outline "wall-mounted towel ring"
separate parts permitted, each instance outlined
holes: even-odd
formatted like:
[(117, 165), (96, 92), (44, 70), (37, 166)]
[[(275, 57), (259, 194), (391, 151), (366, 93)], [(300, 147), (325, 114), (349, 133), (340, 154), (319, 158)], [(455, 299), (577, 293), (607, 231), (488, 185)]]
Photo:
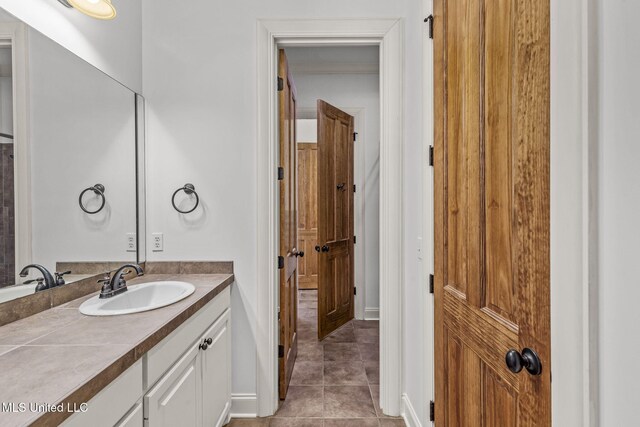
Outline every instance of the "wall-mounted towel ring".
[[(172, 200), (172, 204), (175, 210), (183, 214), (187, 214), (192, 212), (198, 207), (199, 203), (199, 197), (197, 193), (193, 184), (187, 183), (182, 187), (178, 189), (173, 193)], [(180, 191), (184, 191), (188, 195), (194, 194), (196, 200), (194, 205), (192, 209), (185, 211), (180, 210), (177, 206), (175, 202), (175, 197)]]
[[(84, 190), (80, 193), (79, 200), (79, 204), (81, 208), (85, 213), (90, 214), (95, 214), (99, 212), (104, 208), (106, 201), (105, 194), (104, 196), (105, 191), (105, 187), (101, 184), (97, 184)], [(91, 211), (86, 208), (83, 203), (83, 197), (89, 190), (93, 192), (101, 198), (101, 204), (99, 208), (95, 211)]]

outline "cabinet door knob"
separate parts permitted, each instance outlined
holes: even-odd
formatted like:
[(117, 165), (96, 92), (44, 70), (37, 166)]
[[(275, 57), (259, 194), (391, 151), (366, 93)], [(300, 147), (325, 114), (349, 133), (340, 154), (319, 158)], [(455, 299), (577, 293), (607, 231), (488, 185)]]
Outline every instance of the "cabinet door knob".
[(205, 342), (208, 345), (212, 345), (213, 339), (212, 341), (212, 337), (211, 339), (210, 337), (206, 339)]
[(206, 351), (208, 347), (208, 344), (205, 342), (204, 342), (198, 347), (202, 350), (205, 350)]

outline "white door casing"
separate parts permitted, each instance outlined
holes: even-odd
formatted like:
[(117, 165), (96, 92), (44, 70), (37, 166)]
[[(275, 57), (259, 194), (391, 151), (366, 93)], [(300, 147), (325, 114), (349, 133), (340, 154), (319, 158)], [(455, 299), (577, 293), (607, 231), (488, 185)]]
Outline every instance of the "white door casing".
[(342, 19), (338, 20), (259, 20), (257, 24), (257, 121), (257, 248), (258, 288), (256, 334), (257, 346), (257, 382), (258, 416), (272, 415), (277, 408), (277, 296), (278, 272), (276, 263), (278, 242), (277, 181), (277, 118), (276, 65), (277, 47), (315, 45), (380, 45), (380, 73), (381, 130), (380, 151), (380, 386), (380, 403), (385, 415), (400, 415), (402, 386), (402, 335), (403, 261), (403, 122), (404, 60), (403, 23), (401, 19)]

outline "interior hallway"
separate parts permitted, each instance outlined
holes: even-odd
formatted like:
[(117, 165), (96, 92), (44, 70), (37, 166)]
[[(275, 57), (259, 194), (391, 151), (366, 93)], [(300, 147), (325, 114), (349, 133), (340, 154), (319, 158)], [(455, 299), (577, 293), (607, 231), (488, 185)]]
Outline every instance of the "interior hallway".
[(303, 290), (299, 292), (298, 353), (287, 397), (274, 417), (263, 419), (232, 420), (229, 426), (236, 427), (386, 427), (406, 426), (401, 418), (385, 417), (379, 407), (379, 321), (352, 321), (325, 338), (322, 342), (317, 342), (317, 291)]

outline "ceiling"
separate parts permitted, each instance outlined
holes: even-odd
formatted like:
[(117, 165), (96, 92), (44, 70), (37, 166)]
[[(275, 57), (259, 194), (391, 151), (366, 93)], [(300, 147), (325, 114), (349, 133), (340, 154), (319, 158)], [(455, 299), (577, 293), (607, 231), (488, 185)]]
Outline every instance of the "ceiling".
[(379, 46), (337, 46), (335, 47), (290, 47), (285, 49), (291, 71), (293, 75), (310, 74), (379, 74)]

